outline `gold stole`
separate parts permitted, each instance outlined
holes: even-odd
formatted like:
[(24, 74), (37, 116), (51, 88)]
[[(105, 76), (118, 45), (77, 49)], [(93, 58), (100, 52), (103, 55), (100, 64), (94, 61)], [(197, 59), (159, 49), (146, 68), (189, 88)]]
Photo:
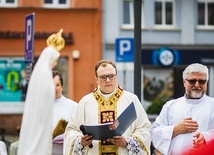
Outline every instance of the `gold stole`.
[[(101, 124), (105, 123), (112, 122), (117, 118), (117, 102), (121, 96), (123, 92), (123, 90), (122, 88), (118, 86), (116, 89), (115, 93), (111, 95), (109, 99), (105, 99), (98, 91), (96, 88), (93, 93), (95, 98), (99, 104), (98, 107), (98, 123)], [(118, 147), (109, 142), (105, 141), (99, 141), (99, 155), (118, 155)]]

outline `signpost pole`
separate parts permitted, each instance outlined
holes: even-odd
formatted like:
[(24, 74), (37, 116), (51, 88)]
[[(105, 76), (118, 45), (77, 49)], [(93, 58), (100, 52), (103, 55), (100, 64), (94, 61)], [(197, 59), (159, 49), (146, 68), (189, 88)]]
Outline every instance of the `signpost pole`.
[(26, 71), (27, 79), (29, 80), (32, 70), (33, 61), (34, 45), (34, 23), (35, 13), (34, 13), (27, 15), (25, 19), (25, 57)]
[(127, 64), (123, 63), (123, 88), (126, 89), (126, 65)]

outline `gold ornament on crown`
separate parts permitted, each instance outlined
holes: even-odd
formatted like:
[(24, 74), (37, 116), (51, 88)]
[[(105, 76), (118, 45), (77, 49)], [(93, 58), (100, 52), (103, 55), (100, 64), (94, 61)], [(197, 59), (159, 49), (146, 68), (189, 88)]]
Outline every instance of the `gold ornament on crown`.
[(63, 29), (60, 29), (60, 31), (58, 33), (50, 35), (46, 41), (47, 45), (50, 46), (54, 47), (57, 51), (59, 51), (64, 48), (65, 42), (64, 38), (62, 36)]

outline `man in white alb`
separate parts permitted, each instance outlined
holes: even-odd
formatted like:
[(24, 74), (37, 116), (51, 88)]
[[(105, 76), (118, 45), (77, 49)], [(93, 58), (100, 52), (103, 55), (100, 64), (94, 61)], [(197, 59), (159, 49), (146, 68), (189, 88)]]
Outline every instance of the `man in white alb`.
[(62, 95), (63, 87), (63, 78), (61, 73), (55, 70), (53, 70), (53, 78), (55, 86), (55, 100), (53, 108), (53, 142), (52, 155), (62, 155), (63, 153), (63, 144), (64, 134), (65, 128), (67, 124), (71, 117), (71, 116), (77, 105), (77, 103), (67, 98)]
[(214, 99), (206, 95), (207, 88), (207, 84), (209, 77), (208, 68), (201, 64), (195, 63), (188, 66), (183, 72), (183, 82), (185, 89), (185, 95), (177, 99), (171, 100), (166, 103), (163, 107), (159, 115), (156, 120), (152, 125), (151, 129), (152, 141), (156, 149), (165, 155), (180, 155), (184, 154), (187, 155), (197, 151), (198, 148), (202, 145), (206, 145), (214, 140)]

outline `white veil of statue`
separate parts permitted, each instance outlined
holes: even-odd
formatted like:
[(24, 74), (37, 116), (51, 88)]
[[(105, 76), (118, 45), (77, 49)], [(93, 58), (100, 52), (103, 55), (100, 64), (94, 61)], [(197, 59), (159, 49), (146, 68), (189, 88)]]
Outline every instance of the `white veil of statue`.
[(47, 46), (42, 52), (33, 70), (29, 83), (28, 88), (23, 115), (21, 129), (19, 142), (18, 155), (51, 155), (52, 147), (52, 131), (53, 105), (55, 98), (55, 88), (52, 75), (52, 69), (57, 63), (58, 59), (60, 55), (59, 50), (53, 46)]
[(0, 141), (0, 155), (7, 155), (8, 153), (7, 154), (7, 149), (6, 144), (2, 141)]

